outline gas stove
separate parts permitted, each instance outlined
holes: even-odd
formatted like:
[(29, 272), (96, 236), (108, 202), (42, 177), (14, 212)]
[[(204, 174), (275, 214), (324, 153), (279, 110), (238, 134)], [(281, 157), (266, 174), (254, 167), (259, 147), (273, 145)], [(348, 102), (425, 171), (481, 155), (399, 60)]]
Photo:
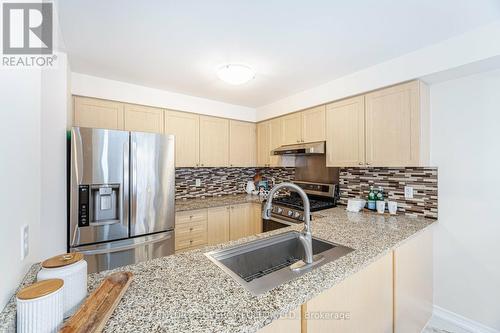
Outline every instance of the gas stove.
[[(298, 194), (293, 191), (290, 195), (274, 198), (271, 218), (277, 223), (282, 223), (286, 225), (302, 223), (304, 219), (303, 208), (303, 204), (302, 200)], [(294, 183), (300, 186), (307, 193), (310, 203), (311, 212), (313, 212), (335, 207), (337, 202), (338, 192), (337, 184), (330, 184), (314, 183), (299, 181), (295, 181)]]

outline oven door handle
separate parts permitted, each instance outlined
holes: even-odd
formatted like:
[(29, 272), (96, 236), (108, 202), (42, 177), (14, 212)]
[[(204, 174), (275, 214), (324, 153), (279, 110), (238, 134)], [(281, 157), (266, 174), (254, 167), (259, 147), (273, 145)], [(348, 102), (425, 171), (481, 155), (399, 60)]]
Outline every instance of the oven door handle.
[(276, 218), (272, 216), (271, 217), (272, 218), (268, 219), (282, 224), (285, 224), (289, 226), (295, 226), (299, 224), (301, 223), (299, 222), (300, 223), (295, 223), (280, 219)]

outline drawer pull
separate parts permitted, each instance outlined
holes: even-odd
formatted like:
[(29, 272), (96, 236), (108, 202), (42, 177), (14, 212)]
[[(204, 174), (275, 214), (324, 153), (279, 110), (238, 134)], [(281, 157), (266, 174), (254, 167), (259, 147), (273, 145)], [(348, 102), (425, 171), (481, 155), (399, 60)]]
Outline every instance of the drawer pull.
[(190, 215), (189, 218), (192, 219), (193, 217), (193, 215)]
[(193, 230), (192, 226), (189, 230), (192, 231), (193, 231)]

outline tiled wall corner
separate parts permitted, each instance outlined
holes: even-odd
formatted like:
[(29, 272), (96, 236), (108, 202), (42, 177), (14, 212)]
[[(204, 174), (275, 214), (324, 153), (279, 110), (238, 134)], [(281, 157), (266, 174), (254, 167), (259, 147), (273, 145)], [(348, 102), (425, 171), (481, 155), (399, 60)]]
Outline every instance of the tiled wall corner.
[[(341, 168), (339, 177), (340, 199), (340, 204), (347, 204), (348, 198), (361, 198), (366, 199), (371, 185), (383, 187), (387, 200), (398, 202), (398, 210), (407, 215), (421, 216), (436, 219), (438, 216), (438, 169), (427, 167), (408, 167), (404, 168)], [(414, 190), (414, 195), (413, 199), (405, 199), (404, 194), (404, 186), (412, 186)]]

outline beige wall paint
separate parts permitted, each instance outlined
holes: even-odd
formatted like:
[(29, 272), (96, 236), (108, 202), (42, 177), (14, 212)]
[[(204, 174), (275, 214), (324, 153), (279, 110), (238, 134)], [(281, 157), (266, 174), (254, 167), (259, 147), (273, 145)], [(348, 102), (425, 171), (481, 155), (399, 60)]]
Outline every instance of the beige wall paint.
[(500, 200), (500, 147), (500, 69), (441, 83), (431, 86), (431, 164), (439, 167), (439, 223), (436, 229), (434, 241), (434, 297), (435, 305), (471, 319), (500, 331), (500, 241), (500, 218), (498, 211)]

